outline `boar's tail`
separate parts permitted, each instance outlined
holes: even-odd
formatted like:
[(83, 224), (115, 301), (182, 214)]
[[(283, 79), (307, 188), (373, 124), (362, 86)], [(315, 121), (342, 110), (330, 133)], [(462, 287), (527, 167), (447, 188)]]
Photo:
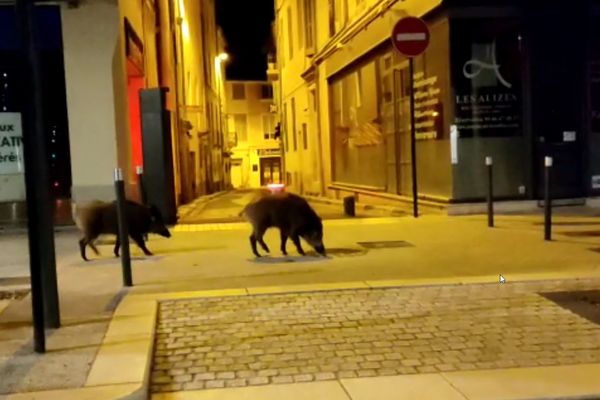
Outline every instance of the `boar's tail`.
[(75, 224), (79, 230), (83, 230), (81, 219), (80, 219), (77, 207), (77, 204), (74, 202), (72, 202), (72, 209), (71, 207), (72, 214), (72, 218)]
[(96, 200), (90, 201), (92, 202), (82, 204), (72, 203), (72, 216), (73, 220), (80, 231), (85, 232), (86, 229), (99, 214), (101, 208), (107, 205), (108, 203), (102, 201)]

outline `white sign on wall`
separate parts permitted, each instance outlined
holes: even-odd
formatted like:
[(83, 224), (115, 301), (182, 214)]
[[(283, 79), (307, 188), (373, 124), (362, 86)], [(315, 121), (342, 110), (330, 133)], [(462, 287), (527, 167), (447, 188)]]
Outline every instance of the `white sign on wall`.
[(450, 140), (451, 160), (451, 164), (455, 164), (454, 165), (458, 164), (458, 132), (457, 125), (451, 125), (450, 128)]
[(14, 113), (0, 112), (0, 175), (15, 174), (24, 173), (24, 168), (21, 115), (20, 113)]

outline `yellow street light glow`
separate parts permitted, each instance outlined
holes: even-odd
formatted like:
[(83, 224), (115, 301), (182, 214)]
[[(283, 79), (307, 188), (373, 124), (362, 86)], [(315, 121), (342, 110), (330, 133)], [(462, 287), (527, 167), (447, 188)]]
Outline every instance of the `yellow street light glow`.
[(221, 53), (216, 57), (221, 61), (225, 61), (229, 59), (229, 55), (226, 53)]

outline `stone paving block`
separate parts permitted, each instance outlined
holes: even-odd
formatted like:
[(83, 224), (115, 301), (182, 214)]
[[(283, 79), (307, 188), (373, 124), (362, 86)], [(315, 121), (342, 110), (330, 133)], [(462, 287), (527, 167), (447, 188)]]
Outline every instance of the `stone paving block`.
[(600, 327), (546, 299), (537, 293), (597, 287), (598, 282), (522, 282), (500, 287), (476, 284), (472, 285), (437, 287), (339, 290), (330, 292), (281, 294), (172, 300), (161, 302), (156, 336), (151, 390), (156, 393), (175, 390), (199, 390), (217, 387), (263, 385), (271, 383), (303, 382), (371, 376), (381, 376), (527, 366), (594, 363), (600, 361)]

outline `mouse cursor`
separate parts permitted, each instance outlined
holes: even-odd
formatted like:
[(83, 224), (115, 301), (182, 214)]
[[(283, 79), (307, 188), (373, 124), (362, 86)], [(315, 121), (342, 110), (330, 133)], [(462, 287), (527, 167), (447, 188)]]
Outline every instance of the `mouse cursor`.
[(504, 284), (506, 281), (507, 280), (503, 277), (504, 276), (500, 274), (499, 277), (499, 282), (500, 284)]

